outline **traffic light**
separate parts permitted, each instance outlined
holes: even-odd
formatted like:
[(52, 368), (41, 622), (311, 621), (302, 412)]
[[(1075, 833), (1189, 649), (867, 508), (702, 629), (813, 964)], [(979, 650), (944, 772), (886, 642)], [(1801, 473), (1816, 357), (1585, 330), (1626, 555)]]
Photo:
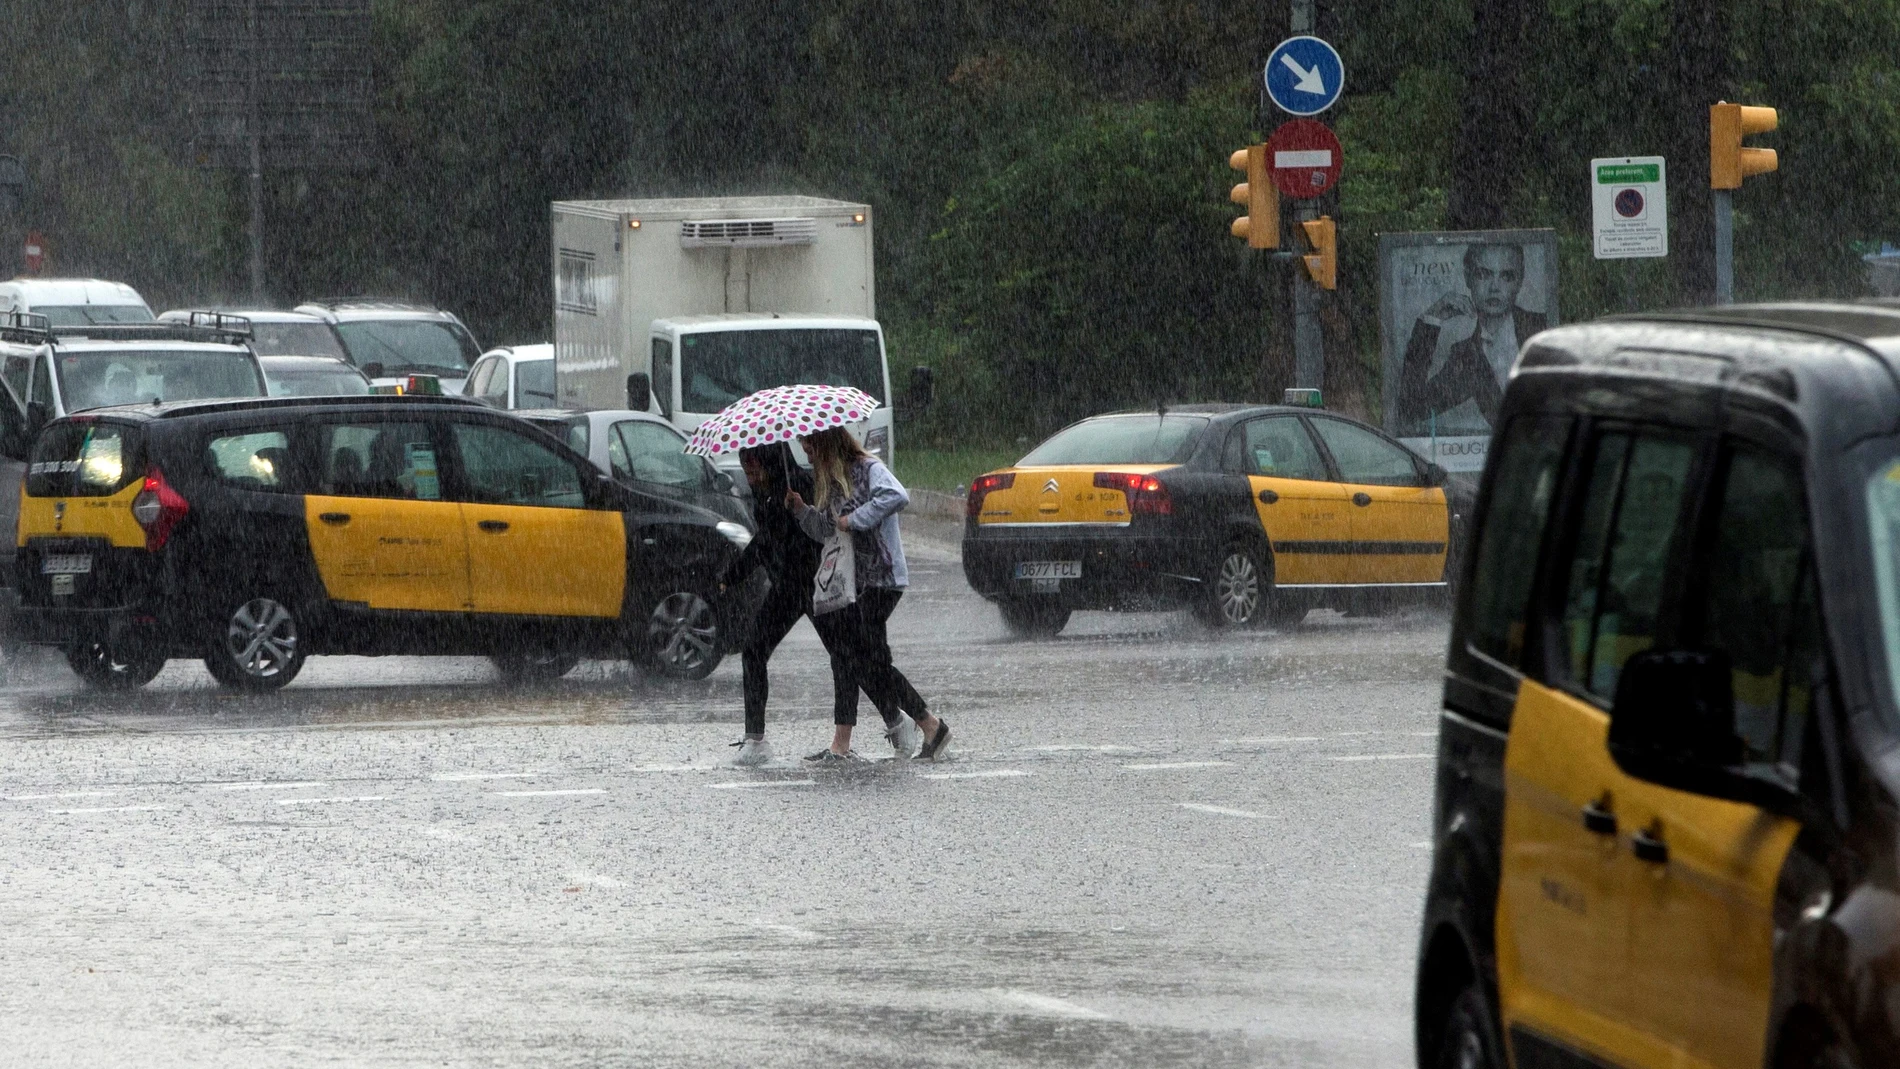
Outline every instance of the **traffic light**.
[(1723, 102), (1710, 107), (1710, 177), (1712, 190), (1731, 190), (1739, 188), (1746, 177), (1775, 171), (1778, 166), (1777, 152), (1772, 149), (1743, 147), (1742, 141), (1745, 136), (1776, 130), (1778, 121), (1776, 110), (1768, 107), (1745, 106)]
[(1247, 240), (1250, 249), (1273, 249), (1279, 246), (1279, 226), (1278, 195), (1268, 175), (1266, 144), (1257, 144), (1235, 152), (1230, 157), (1230, 167), (1247, 175), (1247, 181), (1235, 185), (1230, 195), (1231, 200), (1246, 207), (1249, 213), (1236, 219), (1231, 226), (1232, 235)]
[(1312, 281), (1321, 289), (1336, 290), (1337, 264), (1337, 242), (1336, 225), (1330, 217), (1323, 216), (1318, 219), (1301, 221), (1300, 225), (1313, 252), (1302, 257), (1305, 268)]

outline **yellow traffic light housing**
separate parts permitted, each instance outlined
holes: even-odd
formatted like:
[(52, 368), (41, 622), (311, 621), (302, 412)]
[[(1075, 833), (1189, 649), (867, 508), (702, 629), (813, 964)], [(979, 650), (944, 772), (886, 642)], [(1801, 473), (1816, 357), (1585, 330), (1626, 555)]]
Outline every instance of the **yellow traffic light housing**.
[(1743, 137), (1775, 130), (1779, 124), (1775, 108), (1738, 105), (1722, 102), (1710, 107), (1710, 178), (1712, 190), (1731, 190), (1739, 188), (1746, 177), (1775, 171), (1778, 167), (1777, 152), (1772, 149), (1743, 147)]
[(1314, 253), (1301, 257), (1309, 277), (1320, 289), (1336, 290), (1337, 266), (1337, 236), (1335, 223), (1329, 216), (1323, 216), (1318, 219), (1301, 221), (1300, 225)]
[(1266, 145), (1258, 144), (1234, 152), (1230, 157), (1230, 167), (1247, 175), (1247, 181), (1235, 185), (1230, 195), (1231, 200), (1246, 207), (1249, 213), (1236, 219), (1231, 226), (1231, 234), (1247, 241), (1251, 249), (1276, 249), (1279, 244), (1279, 223), (1278, 196), (1268, 173)]

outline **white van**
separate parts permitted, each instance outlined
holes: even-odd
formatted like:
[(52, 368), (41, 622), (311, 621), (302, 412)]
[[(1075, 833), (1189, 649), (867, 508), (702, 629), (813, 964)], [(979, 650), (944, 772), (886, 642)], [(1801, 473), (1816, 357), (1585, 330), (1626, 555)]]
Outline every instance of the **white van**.
[(44, 316), (53, 328), (97, 325), (151, 323), (156, 317), (138, 292), (127, 284), (95, 279), (36, 279), (17, 278), (0, 284), (0, 317), (10, 312), (31, 313)]

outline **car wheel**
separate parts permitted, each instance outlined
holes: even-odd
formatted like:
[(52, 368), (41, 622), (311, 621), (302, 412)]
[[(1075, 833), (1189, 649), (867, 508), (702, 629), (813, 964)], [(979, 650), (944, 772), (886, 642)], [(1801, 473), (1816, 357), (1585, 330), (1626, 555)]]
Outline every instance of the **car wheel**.
[(1480, 985), (1475, 979), (1467, 985), (1449, 1005), (1436, 1057), (1431, 1063), (1434, 1069), (1501, 1069), (1503, 1063), (1496, 1049), (1489, 1008)]
[(291, 682), (300, 671), (306, 657), (302, 630), (295, 610), (272, 595), (260, 595), (234, 604), (218, 619), (203, 663), (220, 684), (236, 689), (262, 691), (277, 689)]
[(568, 674), (578, 665), (581, 657), (546, 650), (538, 651), (531, 650), (492, 655), (490, 659), (505, 683), (515, 685), (551, 682)]
[(1267, 581), (1256, 550), (1244, 541), (1234, 541), (1224, 548), (1212, 573), (1208, 578), (1197, 613), (1206, 624), (1217, 628), (1243, 627), (1260, 621), (1266, 597)]
[(1063, 606), (1030, 600), (1006, 600), (998, 603), (1004, 625), (1011, 635), (1018, 638), (1038, 639), (1055, 637), (1065, 628), (1071, 616), (1071, 610)]
[(711, 674), (723, 658), (716, 610), (708, 597), (694, 590), (678, 590), (661, 596), (653, 603), (644, 625), (642, 661), (656, 673), (673, 679), (698, 680)]
[(154, 644), (132, 641), (115, 644), (99, 641), (82, 641), (64, 650), (70, 666), (87, 685), (101, 690), (124, 691), (137, 689), (149, 682), (162, 670), (166, 662), (165, 651)]

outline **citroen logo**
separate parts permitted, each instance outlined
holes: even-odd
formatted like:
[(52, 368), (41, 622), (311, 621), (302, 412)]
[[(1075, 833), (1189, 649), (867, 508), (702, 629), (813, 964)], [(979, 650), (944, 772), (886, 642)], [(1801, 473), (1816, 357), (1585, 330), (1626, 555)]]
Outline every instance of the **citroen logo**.
[(1058, 480), (1052, 476), (1043, 486), (1043, 493), (1058, 493), (1060, 488)]
[(66, 509), (66, 503), (63, 501), (57, 501), (54, 506), (55, 520), (55, 532), (63, 530), (63, 520)]

